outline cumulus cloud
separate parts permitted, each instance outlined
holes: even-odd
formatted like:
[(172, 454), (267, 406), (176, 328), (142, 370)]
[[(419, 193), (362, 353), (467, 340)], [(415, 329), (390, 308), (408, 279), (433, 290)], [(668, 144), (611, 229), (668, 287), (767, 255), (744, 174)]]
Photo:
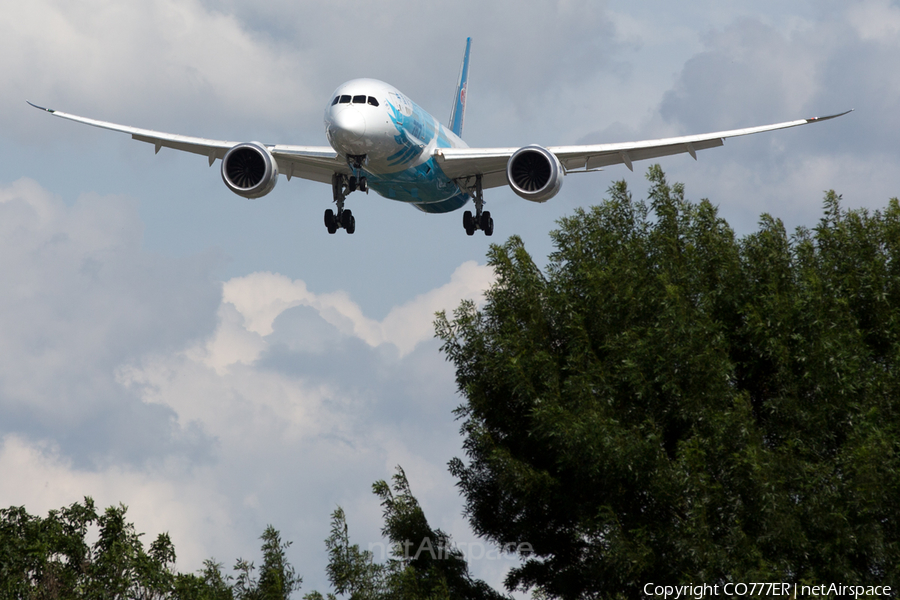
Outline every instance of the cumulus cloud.
[[(284, 118), (286, 110), (319, 112), (321, 102), (308, 84), (314, 71), (303, 56), (274, 47), (266, 38), (247, 30), (235, 16), (202, 5), (196, 1), (155, 0), (127, 5), (111, 2), (69, 3), (50, 0), (37, 0), (6, 6), (0, 29), (0, 51), (6, 56), (17, 56), (17, 60), (0, 60), (0, 72), (8, 92), (17, 92), (16, 104), (28, 99), (70, 112), (80, 111), (104, 120), (127, 119), (144, 127), (159, 128), (161, 120), (183, 127), (224, 128), (235, 114), (251, 113), (257, 116), (257, 124)], [(33, 135), (13, 113), (5, 110), (4, 127), (25, 140)], [(289, 105), (272, 102), (272, 98), (290, 99)], [(189, 109), (202, 106), (203, 112)], [(190, 131), (197, 136), (204, 131)]]
[[(405, 90), (435, 114), (448, 113), (466, 36), (475, 38), (473, 93), (484, 108), (482, 116), (472, 115), (480, 129), (494, 130), (497, 125), (508, 124), (507, 139), (515, 138), (523, 122), (538, 132), (544, 107), (550, 100), (587, 110), (588, 105), (570, 100), (593, 89), (598, 71), (616, 67), (616, 50), (621, 43), (602, 3), (583, 0), (549, 3), (524, 12), (515, 1), (486, 5), (469, 0), (454, 9), (466, 23), (463, 27), (448, 21), (446, 8), (406, 0), (387, 6), (337, 2), (326, 5), (291, 2), (252, 3), (156, 0), (128, 6), (106, 1), (75, 4), (51, 0), (38, 0), (8, 8), (0, 28), (0, 50), (7, 59), (0, 59), (0, 74), (20, 104), (26, 99), (61, 110), (153, 129), (174, 129), (187, 134), (232, 139), (236, 136), (278, 136), (267, 143), (325, 144), (320, 115), (330, 92), (345, 80), (365, 76), (384, 79)], [(8, 114), (0, 122), (21, 141), (32, 139), (35, 131)], [(336, 32), (353, 32), (352, 41), (335, 36)], [(532, 39), (534, 44), (508, 43), (512, 39)], [(462, 18), (477, 11), (479, 20)]]
[[(68, 452), (78, 448), (79, 460), (105, 460), (110, 449), (98, 440), (116, 438), (118, 458), (141, 462), (171, 452), (205, 452), (202, 432), (173, 428), (173, 414), (145, 404), (114, 381), (115, 366), (148, 352), (177, 349), (188, 340), (207, 334), (216, 324), (210, 312), (219, 303), (220, 286), (208, 277), (215, 260), (212, 255), (173, 260), (149, 255), (140, 251), (141, 230), (134, 204), (122, 198), (83, 194), (70, 207), (32, 181), (22, 179), (0, 190), (0, 277), (5, 282), (0, 295), (0, 359), (0, 432), (25, 431), (37, 438), (52, 438)], [(121, 425), (135, 419), (141, 420), (140, 430), (121, 436)]]
[[(896, 19), (896, 9), (881, 1), (846, 5), (840, 13), (812, 21), (788, 34), (755, 20), (742, 20), (711, 36), (706, 50), (687, 63), (674, 89), (663, 98), (661, 115), (690, 129), (717, 128), (730, 120), (736, 125), (757, 121), (820, 115), (855, 107), (855, 112), (838, 120), (756, 139), (729, 141), (724, 150), (731, 156), (710, 156), (709, 166), (696, 171), (705, 189), (701, 193), (722, 204), (758, 208), (786, 218), (791, 225), (811, 225), (818, 219), (823, 191), (832, 188), (844, 194), (850, 206), (882, 207), (900, 186), (900, 179), (889, 165), (900, 159), (895, 141), (900, 106), (893, 79), (882, 75), (900, 69), (895, 39), (883, 34)], [(764, 193), (752, 195), (752, 190), (760, 190)]]
[[(284, 311), (295, 306), (308, 306), (314, 308), (324, 320), (346, 335), (354, 335), (374, 347), (387, 343), (393, 344), (404, 357), (419, 343), (433, 336), (432, 322), (437, 311), (452, 309), (464, 298), (478, 300), (493, 278), (491, 270), (472, 261), (467, 261), (453, 272), (450, 282), (391, 310), (384, 320), (379, 322), (366, 317), (359, 305), (342, 292), (317, 295), (309, 292), (303, 281), (293, 281), (279, 274), (257, 273), (232, 279), (225, 284), (223, 301), (234, 307), (243, 318), (243, 328), (246, 332), (266, 336), (272, 333), (274, 320)], [(218, 358), (220, 352), (228, 354), (240, 344), (220, 345), (214, 342), (209, 348), (211, 363), (221, 367), (226, 358)], [(251, 348), (245, 356), (257, 357), (262, 348), (250, 342)], [(231, 335), (232, 328), (227, 326), (221, 330), (224, 335)], [(221, 315), (227, 321), (228, 315)]]
[(870, 1), (856, 3), (848, 7), (847, 13), (848, 21), (858, 33), (861, 39), (874, 41), (895, 47), (900, 45), (900, 8), (886, 0), (868, 0)]
[[(898, 9), (890, 3), (874, 0), (779, 16), (764, 13), (736, 15), (713, 28), (695, 33), (702, 46), (682, 64), (674, 80), (642, 122), (627, 126), (618, 123), (583, 138), (584, 144), (615, 139), (638, 139), (714, 131), (829, 114), (853, 108), (854, 112), (835, 121), (726, 141), (725, 147), (698, 153), (698, 163), (683, 156), (660, 160), (671, 181), (685, 182), (690, 198), (709, 198), (741, 234), (755, 229), (759, 215), (766, 211), (784, 219), (789, 227), (815, 224), (820, 216), (822, 193), (831, 188), (844, 195), (846, 206), (881, 207), (900, 190), (900, 176), (889, 166), (900, 160), (896, 141), (900, 110), (896, 79), (884, 76), (900, 68), (896, 38), (889, 35), (897, 21)], [(642, 184), (633, 184), (640, 195)]]
[[(64, 123), (24, 106), (25, 98), (70, 112), (180, 133), (284, 143), (325, 144), (320, 113), (333, 87), (355, 76), (373, 76), (393, 83), (438, 117), (447, 114), (466, 35), (475, 38), (465, 139), (474, 145), (553, 144), (643, 139), (737, 127), (855, 108), (851, 115), (827, 123), (727, 142), (726, 147), (662, 161), (670, 180), (686, 182), (689, 198), (709, 197), (740, 232), (752, 230), (763, 210), (785, 219), (789, 226), (816, 223), (823, 190), (834, 187), (850, 205), (879, 206), (898, 193), (898, 87), (900, 12), (894, 2), (703, 2), (684, 7), (661, 1), (629, 5), (563, 0), (522, 12), (520, 4), (463, 2), (449, 14), (445, 7), (408, 1), (391, 4), (152, 0), (135, 5), (100, 0), (88, 3), (37, 0), (5, 7), (0, 27), (0, 75), (7, 108), (0, 117), (0, 182), (0, 212), (0, 497), (41, 510), (77, 500), (85, 493), (130, 505), (140, 528), (170, 527), (187, 569), (212, 553), (225, 562), (249, 550), (268, 521), (282, 528), (311, 587), (321, 569), (328, 512), (343, 503), (364, 539), (378, 539), (379, 515), (368, 485), (402, 463), (428, 511), (449, 532), (467, 531), (445, 461), (460, 451), (450, 410), (458, 403), (452, 373), (430, 336), (433, 311), (479, 296), (493, 276), (480, 262), (491, 239), (463, 236), (458, 215), (424, 215), (372, 195), (349, 198), (360, 225), (355, 236), (326, 236), (320, 218), (331, 199), (327, 187), (292, 181), (258, 202), (231, 197), (201, 159), (164, 151), (151, 165), (149, 148), (113, 134)], [(611, 179), (627, 178), (638, 197), (645, 191), (644, 165), (567, 179), (560, 196), (536, 207), (501, 189), (489, 190), (497, 240), (518, 233), (539, 262), (551, 249), (546, 233), (558, 216), (599, 199)]]
[(177, 539), (176, 549), (184, 566), (190, 569), (197, 565), (197, 556), (206, 558), (214, 548), (230, 543), (229, 531), (234, 525), (234, 515), (230, 510), (229, 499), (210, 485), (214, 481), (209, 470), (195, 469), (186, 477), (184, 465), (170, 464), (140, 470), (124, 465), (109, 465), (100, 470), (80, 468), (52, 442), (36, 442), (18, 434), (9, 434), (0, 438), (0, 496), (4, 501), (4, 506), (22, 505), (32, 514), (46, 515), (47, 511), (81, 501), (86, 496), (92, 497), (100, 509), (121, 503), (128, 505), (128, 517), (145, 536), (145, 545), (162, 532), (173, 532)]
[(437, 350), (432, 327), (435, 310), (454, 308), (463, 297), (479, 301), (494, 277), (490, 268), (469, 262), (460, 265), (445, 284), (395, 307), (381, 320), (372, 319), (346, 292), (312, 293), (303, 281), (272, 273), (253, 273), (217, 284), (210, 275), (215, 257), (163, 258), (140, 249), (140, 219), (127, 198), (83, 195), (71, 205), (24, 178), (0, 190), (0, 275), (7, 284), (0, 291), (0, 494), (4, 505), (23, 504), (35, 514), (93, 496), (101, 506), (124, 502), (139, 529), (151, 535), (169, 530), (178, 549), (181, 569), (196, 569), (207, 556), (227, 561), (252, 551), (265, 524), (274, 522), (296, 545), (291, 559), (321, 588), (325, 562), (321, 541), (327, 534), (328, 516), (337, 504), (345, 504), (365, 541), (380, 541), (378, 509), (368, 486), (402, 463), (431, 512), (460, 528), (459, 502), (444, 464), (460, 447), (451, 411), (457, 402), (451, 369)]
[[(376, 479), (388, 477), (397, 463), (404, 466), (431, 512), (459, 528), (459, 503), (444, 464), (459, 448), (451, 411), (457, 400), (450, 367), (444, 362), (430, 333), (434, 309), (454, 307), (463, 296), (478, 300), (493, 277), (488, 268), (464, 263), (447, 284), (398, 308), (380, 322), (365, 317), (359, 306), (343, 293), (315, 295), (302, 282), (270, 273), (258, 273), (226, 281), (216, 331), (204, 342), (187, 347), (183, 352), (150, 355), (117, 369), (118, 381), (149, 404), (164, 406), (176, 413), (179, 424), (197, 423), (218, 442), (215, 465), (199, 468), (200, 479), (229, 504), (234, 536), (224, 547), (238, 553), (238, 541), (249, 546), (265, 520), (278, 522), (287, 539), (302, 540), (292, 552), (313, 583), (325, 572), (321, 541), (327, 534), (327, 517), (338, 503), (349, 509), (363, 544), (380, 541), (377, 508), (367, 487)], [(403, 319), (403, 330), (394, 338), (384, 333), (390, 322)], [(211, 541), (205, 524), (196, 535)], [(203, 557), (192, 553), (194, 562)]]

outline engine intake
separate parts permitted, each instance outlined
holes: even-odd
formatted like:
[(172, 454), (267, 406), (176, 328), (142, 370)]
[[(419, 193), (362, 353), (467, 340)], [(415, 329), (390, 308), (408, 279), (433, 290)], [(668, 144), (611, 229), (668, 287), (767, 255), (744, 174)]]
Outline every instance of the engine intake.
[(277, 163), (270, 151), (259, 142), (239, 143), (230, 149), (223, 158), (221, 171), (223, 180), (228, 188), (235, 193), (246, 198), (258, 198), (267, 194), (273, 190), (277, 182), (278, 174)]
[(548, 150), (538, 145), (530, 145), (519, 149), (510, 158), (507, 165), (507, 176), (510, 186), (517, 195), (533, 202), (545, 202), (557, 194), (560, 190), (564, 173), (561, 165), (555, 155)]

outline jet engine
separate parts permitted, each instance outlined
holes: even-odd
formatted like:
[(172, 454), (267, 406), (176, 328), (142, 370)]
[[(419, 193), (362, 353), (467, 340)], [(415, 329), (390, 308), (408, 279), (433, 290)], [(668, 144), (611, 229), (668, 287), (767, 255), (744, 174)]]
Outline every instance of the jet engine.
[(561, 187), (564, 171), (556, 156), (548, 150), (538, 145), (531, 145), (520, 148), (510, 158), (507, 165), (507, 176), (510, 186), (516, 194), (525, 199), (534, 202), (545, 202), (557, 194)]
[(278, 168), (276, 160), (267, 148), (258, 142), (236, 144), (225, 155), (222, 161), (222, 178), (229, 189), (238, 195), (248, 198), (258, 198), (267, 194), (273, 190), (277, 182), (278, 174)]

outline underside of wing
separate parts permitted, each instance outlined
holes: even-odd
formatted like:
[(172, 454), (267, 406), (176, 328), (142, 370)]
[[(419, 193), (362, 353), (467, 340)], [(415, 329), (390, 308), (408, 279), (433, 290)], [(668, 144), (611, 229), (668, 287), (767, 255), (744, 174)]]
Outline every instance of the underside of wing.
[(268, 147), (278, 163), (280, 172), (289, 178), (296, 177), (331, 184), (333, 173), (340, 173), (351, 176), (352, 172), (345, 159), (341, 158), (331, 147), (293, 146), (287, 145), (276, 145)]
[(506, 169), (509, 159), (519, 148), (437, 148), (434, 154), (437, 163), (446, 176), (455, 180), (471, 178), (477, 175), (483, 175), (482, 185), (484, 189), (507, 185)]
[[(735, 137), (793, 127), (836, 118), (851, 111), (842, 113), (769, 125), (694, 135), (643, 141), (590, 145), (548, 147), (547, 150), (555, 156), (566, 173), (591, 171), (615, 164), (624, 164), (633, 171), (632, 162), (685, 153), (690, 154), (695, 160), (697, 151), (724, 145), (725, 138)], [(520, 148), (440, 148), (435, 151), (435, 158), (446, 175), (453, 179), (467, 179), (481, 174), (484, 188), (506, 185), (508, 181), (506, 170), (510, 158)]]
[[(211, 166), (215, 160), (224, 158), (225, 154), (240, 142), (216, 140), (172, 134), (96, 120), (41, 107), (29, 102), (31, 106), (61, 118), (109, 130), (130, 134), (133, 139), (155, 145), (156, 153), (163, 147), (205, 156)], [(279, 171), (289, 178), (297, 177), (331, 184), (332, 173), (349, 173), (350, 169), (331, 147), (276, 145), (265, 145), (277, 162)]]

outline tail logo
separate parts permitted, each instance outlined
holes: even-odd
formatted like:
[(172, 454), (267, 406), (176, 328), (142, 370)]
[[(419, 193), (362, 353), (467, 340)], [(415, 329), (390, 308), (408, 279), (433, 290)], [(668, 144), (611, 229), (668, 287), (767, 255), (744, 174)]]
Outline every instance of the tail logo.
[(459, 97), (459, 102), (461, 107), (459, 128), (462, 132), (462, 130), (464, 123), (466, 103), (467, 89), (467, 82), (464, 82), (460, 88)]

